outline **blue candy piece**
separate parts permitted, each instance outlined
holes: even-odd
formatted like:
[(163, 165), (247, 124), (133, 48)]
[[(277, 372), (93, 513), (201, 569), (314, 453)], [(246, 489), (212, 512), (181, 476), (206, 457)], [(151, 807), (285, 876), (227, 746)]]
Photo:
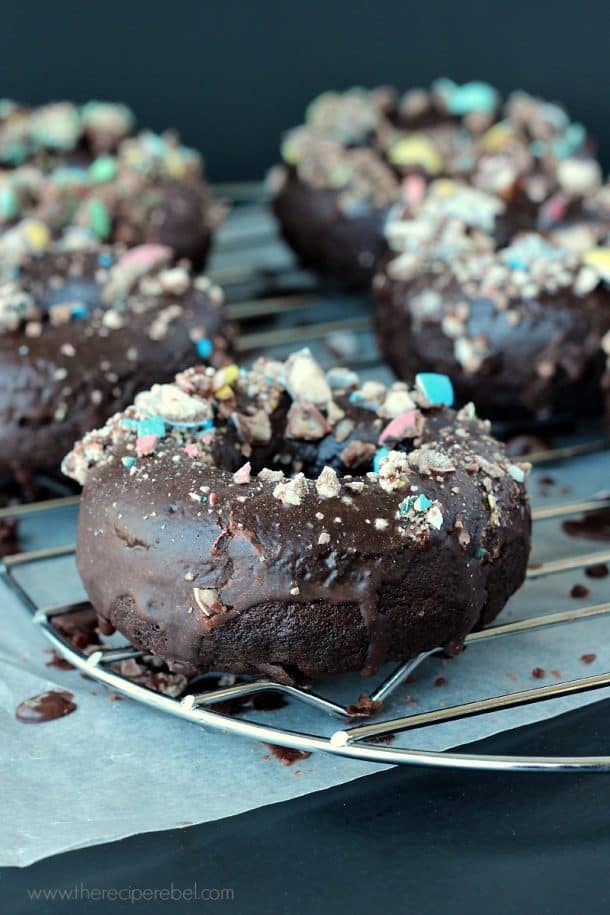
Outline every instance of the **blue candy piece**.
[(101, 252), (98, 258), (98, 262), (101, 267), (106, 268), (112, 266), (113, 262), (113, 258), (111, 254), (107, 252)]
[(202, 338), (196, 342), (196, 346), (197, 352), (200, 358), (205, 359), (209, 358), (213, 350), (213, 345), (212, 341), (207, 338)]
[(509, 255), (507, 258), (507, 262), (510, 268), (516, 270), (520, 270), (527, 271), (528, 267), (527, 263), (522, 259), (517, 256), (513, 255)]
[(390, 452), (388, 448), (380, 448), (376, 453), (374, 457), (373, 466), (374, 472), (378, 473), (380, 468), (380, 464), (381, 460), (388, 456)]
[(128, 468), (129, 468), (135, 465), (136, 461), (137, 460), (133, 457), (129, 456), (125, 456), (121, 458), (123, 465)]
[(139, 425), (139, 421), (135, 419), (126, 417), (122, 421), (122, 425), (124, 428), (136, 431)]
[(413, 506), (416, 498), (415, 496), (411, 495), (403, 500), (400, 504), (399, 509), (399, 513), (401, 517), (406, 517)]
[(139, 438), (150, 435), (155, 435), (161, 438), (165, 435), (165, 424), (162, 418), (158, 416), (154, 416), (137, 422), (137, 433)]
[(80, 303), (79, 305), (74, 305), (71, 310), (71, 318), (78, 320), (84, 320), (88, 314), (88, 310), (85, 304)]
[(432, 506), (432, 502), (425, 494), (421, 493), (417, 495), (412, 495), (404, 499), (399, 506), (399, 513), (401, 517), (406, 517), (412, 509), (418, 512), (424, 512)]
[(451, 381), (448, 376), (442, 374), (432, 373), (418, 373), (415, 378), (416, 385), (418, 389), (426, 399), (430, 405), (435, 406), (442, 406), (440, 405), (452, 406), (454, 399), (454, 391)]
[(425, 511), (431, 507), (433, 503), (425, 494), (419, 494), (415, 499), (414, 503), (414, 507), (416, 511), (421, 512)]
[(492, 86), (485, 82), (473, 81), (454, 88), (447, 93), (446, 102), (450, 113), (460, 116), (474, 111), (483, 112), (493, 112), (498, 102), (498, 94)]

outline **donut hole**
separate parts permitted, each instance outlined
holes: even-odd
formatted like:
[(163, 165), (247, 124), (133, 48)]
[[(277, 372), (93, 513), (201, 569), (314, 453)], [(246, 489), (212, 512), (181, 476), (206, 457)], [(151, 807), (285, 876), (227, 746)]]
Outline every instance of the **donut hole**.
[[(381, 431), (388, 420), (381, 420), (373, 410), (365, 409), (350, 401), (349, 396), (335, 397), (335, 404), (344, 414), (343, 419), (312, 439), (299, 438), (290, 430), (291, 400), (287, 396), (271, 418), (272, 434), (270, 443), (245, 447), (234, 430), (227, 428), (227, 434), (219, 437), (214, 457), (217, 465), (232, 474), (249, 460), (253, 476), (264, 469), (281, 470), (287, 478), (302, 472), (307, 479), (316, 479), (325, 467), (330, 467), (341, 477), (348, 475), (356, 478), (361, 477), (374, 470), (375, 457), (380, 449), (379, 438)], [(402, 451), (411, 451), (412, 442), (405, 441), (391, 446)]]

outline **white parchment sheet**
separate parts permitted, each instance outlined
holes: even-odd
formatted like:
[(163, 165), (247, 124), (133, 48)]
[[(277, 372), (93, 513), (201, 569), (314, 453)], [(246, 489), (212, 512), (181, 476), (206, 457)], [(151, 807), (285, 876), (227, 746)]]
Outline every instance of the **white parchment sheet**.
[[(99, 684), (83, 679), (78, 672), (48, 668), (47, 644), (16, 597), (4, 588), (0, 591), (2, 622), (0, 637), (0, 762), (3, 790), (3, 815), (0, 825), (0, 865), (25, 865), (48, 855), (141, 832), (172, 828), (217, 819), (329, 787), (379, 771), (381, 766), (319, 754), (288, 767), (275, 759), (263, 745), (199, 728), (127, 700), (117, 701)], [(597, 619), (543, 633), (533, 633), (474, 646), (454, 660), (430, 659), (418, 670), (416, 681), (400, 688), (387, 705), (387, 714), (400, 714), (531, 687), (540, 683), (607, 671), (610, 663), (610, 619)], [(441, 750), (609, 697), (610, 688), (591, 693), (429, 728), (398, 737), (394, 744)], [(610, 600), (610, 578), (594, 579), (575, 572), (531, 582), (510, 602), (502, 621)], [(535, 471), (530, 487), (534, 504), (550, 504), (568, 499), (585, 498), (610, 487), (610, 459), (606, 453)], [(82, 597), (82, 592), (71, 557), (23, 568), (19, 573), (37, 600), (48, 604)], [(14, 718), (18, 703), (51, 688), (67, 689), (74, 694), (78, 709), (66, 718), (37, 725), (24, 725)], [(74, 541), (76, 509), (45, 514), (44, 531), (32, 520), (22, 523), (22, 549)], [(565, 537), (557, 520), (537, 524), (533, 562), (602, 548), (602, 544)], [(280, 710), (250, 714), (266, 723), (329, 734), (339, 725), (315, 711), (293, 704)], [(354, 699), (372, 684), (355, 675), (319, 687), (318, 691)], [(569, 595), (575, 582), (587, 584), (589, 597), (578, 600)], [(539, 479), (550, 474), (555, 481), (541, 497)], [(531, 676), (536, 666), (545, 670), (544, 681)], [(582, 654), (596, 654), (596, 660), (585, 665)], [(440, 676), (447, 683), (435, 685)]]

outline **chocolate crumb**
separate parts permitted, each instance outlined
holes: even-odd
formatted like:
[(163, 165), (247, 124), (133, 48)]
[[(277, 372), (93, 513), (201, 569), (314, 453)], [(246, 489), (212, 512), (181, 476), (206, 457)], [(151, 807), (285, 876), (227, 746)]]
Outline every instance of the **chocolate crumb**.
[(597, 656), (595, 653), (587, 653), (580, 656), (580, 661), (585, 664), (591, 664), (596, 660)]
[(544, 669), (540, 667), (534, 667), (532, 670), (532, 677), (536, 679), (541, 679), (545, 677), (546, 673)]
[(361, 694), (357, 702), (349, 705), (346, 708), (349, 715), (354, 718), (359, 718), (372, 717), (383, 708), (383, 701), (377, 700), (372, 700), (367, 694)]
[[(311, 752), (298, 750), (294, 748), (286, 747), (265, 743), (265, 744), (271, 751), (272, 755), (286, 766), (292, 766), (295, 762), (307, 759), (311, 756)], [(271, 758), (268, 756), (264, 756), (260, 758), (265, 759)]]
[(584, 598), (588, 596), (590, 592), (588, 588), (582, 584), (578, 583), (571, 588), (570, 595), (574, 598)]
[(45, 651), (51, 655), (50, 660), (46, 662), (45, 666), (61, 670), (71, 670), (75, 669), (73, 665), (62, 656), (54, 649), (45, 649)]
[(0, 520), (0, 556), (7, 556), (16, 554), (18, 551), (18, 520), (13, 518), (4, 518)]
[(586, 575), (591, 578), (603, 578), (607, 577), (609, 573), (608, 567), (605, 563), (601, 563), (588, 567), (585, 571)]

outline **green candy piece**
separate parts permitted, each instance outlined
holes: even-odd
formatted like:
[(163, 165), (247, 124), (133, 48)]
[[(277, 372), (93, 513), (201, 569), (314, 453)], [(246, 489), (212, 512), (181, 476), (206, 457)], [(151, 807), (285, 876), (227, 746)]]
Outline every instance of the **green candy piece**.
[(20, 209), (18, 198), (13, 189), (9, 187), (5, 187), (0, 190), (0, 217), (4, 219), (14, 219), (19, 215)]
[(87, 204), (89, 228), (101, 239), (105, 239), (109, 236), (111, 228), (111, 218), (105, 205), (100, 199), (93, 199)]
[(93, 182), (104, 182), (113, 179), (116, 175), (118, 171), (118, 166), (114, 157), (107, 155), (98, 158), (89, 166), (89, 176)]

